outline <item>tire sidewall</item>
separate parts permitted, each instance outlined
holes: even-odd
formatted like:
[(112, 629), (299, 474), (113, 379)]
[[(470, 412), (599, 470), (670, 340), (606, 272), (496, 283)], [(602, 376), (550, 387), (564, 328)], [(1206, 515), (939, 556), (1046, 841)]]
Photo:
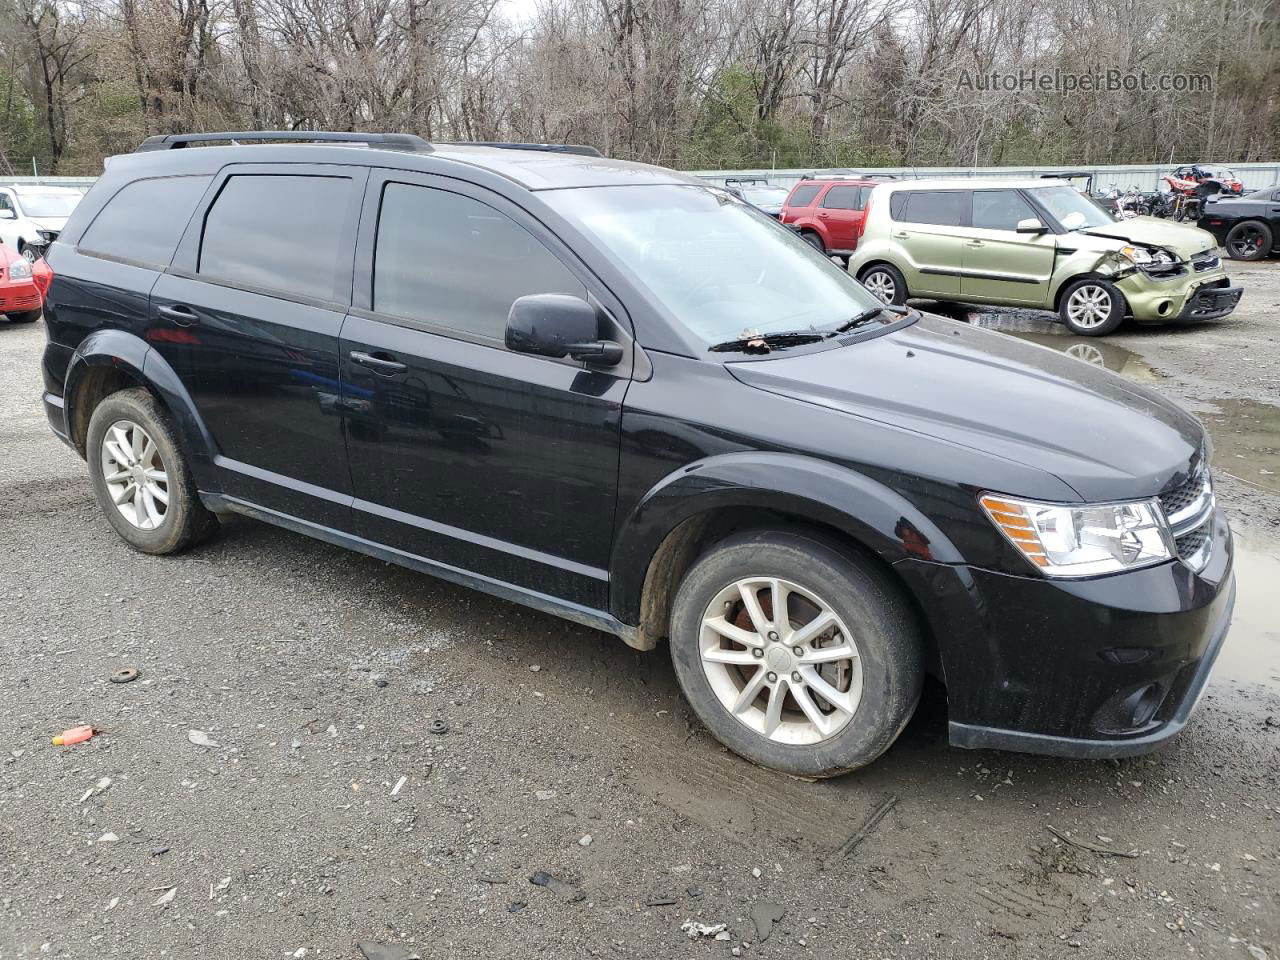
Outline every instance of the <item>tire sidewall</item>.
[(905, 278), (899, 270), (891, 264), (877, 263), (863, 270), (858, 277), (859, 283), (865, 283), (866, 278), (877, 272), (882, 272), (891, 278), (894, 284), (894, 295), (888, 303), (890, 305), (900, 306), (904, 304), (907, 298), (907, 291)]
[[(1110, 281), (1094, 277), (1086, 277), (1071, 282), (1062, 293), (1059, 312), (1060, 318), (1065, 326), (1074, 334), (1081, 336), (1103, 336), (1114, 332), (1122, 323), (1126, 314), (1127, 302), (1122, 292)], [(1107, 319), (1097, 326), (1090, 328), (1077, 327), (1069, 317), (1068, 307), (1071, 296), (1079, 289), (1086, 286), (1097, 286), (1107, 290), (1111, 300), (1111, 311)]]
[[(152, 396), (142, 388), (121, 391), (110, 395), (93, 410), (86, 436), (86, 456), (95, 497), (105, 517), (124, 541), (141, 552), (152, 554), (171, 553), (183, 548), (192, 538), (192, 532), (205, 511), (196, 498), (194, 485), (176, 443), (170, 420)], [(142, 427), (157, 446), (161, 461), (169, 478), (168, 489), (170, 500), (162, 523), (153, 530), (143, 530), (130, 523), (115, 506), (107, 486), (101, 463), (103, 438), (112, 424), (121, 420), (130, 420)]]
[[(670, 653), (682, 691), (695, 712), (718, 740), (749, 761), (794, 775), (820, 778), (842, 773), (870, 763), (892, 744), (915, 708), (921, 689), (920, 646), (913, 615), (895, 591), (877, 578), (867, 576), (863, 566), (824, 543), (798, 535), (754, 535), (726, 543), (694, 564), (681, 584), (672, 609)], [(852, 634), (861, 660), (863, 689), (857, 712), (835, 736), (816, 745), (792, 746), (770, 741), (732, 716), (713, 691), (703, 669), (700, 653), (701, 626), (706, 606), (719, 591), (736, 580), (765, 575), (786, 578), (813, 590), (835, 609)], [(873, 625), (897, 624), (887, 637)]]

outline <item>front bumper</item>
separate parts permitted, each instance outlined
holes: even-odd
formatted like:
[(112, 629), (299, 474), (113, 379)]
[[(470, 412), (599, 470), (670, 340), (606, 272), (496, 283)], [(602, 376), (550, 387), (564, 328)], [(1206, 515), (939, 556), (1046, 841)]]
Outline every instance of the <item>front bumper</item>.
[(1139, 322), (1159, 322), (1175, 320), (1212, 320), (1226, 315), (1234, 310), (1243, 293), (1242, 288), (1233, 286), (1220, 264), (1215, 261), (1215, 266), (1201, 271), (1191, 266), (1176, 275), (1158, 278), (1137, 270), (1115, 282), (1124, 294), (1133, 318)]
[(41, 309), (43, 301), (43, 296), (40, 290), (33, 280), (22, 280), (17, 282), (0, 282), (0, 315), (11, 313), (22, 313), (34, 311)]
[(1231, 536), (1224, 517), (1215, 514), (1208, 561), (1199, 573), (1180, 560), (1092, 580), (1071, 581), (1007, 575), (978, 568), (907, 560), (896, 565), (912, 585), (933, 595), (924, 607), (938, 645), (947, 690), (951, 742), (958, 747), (1002, 749), (1081, 758), (1119, 757), (1146, 753), (1183, 731), (1202, 693), (1228, 630), (1234, 598)]

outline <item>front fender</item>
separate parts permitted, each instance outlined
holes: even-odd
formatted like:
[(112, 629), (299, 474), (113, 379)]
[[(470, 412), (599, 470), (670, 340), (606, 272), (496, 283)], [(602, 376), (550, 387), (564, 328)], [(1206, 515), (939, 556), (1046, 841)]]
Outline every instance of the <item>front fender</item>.
[[(216, 450), (215, 444), (188, 391), (168, 361), (143, 340), (132, 333), (117, 329), (94, 331), (83, 339), (69, 360), (64, 390), (65, 418), (69, 432), (77, 421), (80, 386), (85, 376), (96, 368), (108, 368), (124, 375), (151, 390), (161, 399), (173, 419), (179, 442), (187, 456), (191, 470), (201, 491), (219, 492), (213, 461)], [(73, 433), (77, 451), (85, 457), (84, 432)]]
[(722, 508), (755, 508), (790, 514), (810, 522), (832, 527), (855, 539), (889, 563), (912, 557), (948, 564), (963, 562), (958, 551), (941, 530), (910, 502), (875, 479), (836, 464), (795, 454), (764, 452), (738, 452), (709, 457), (677, 469), (652, 486), (623, 521), (616, 537), (611, 560), (611, 608), (615, 617), (627, 624), (639, 624), (645, 576), (659, 547), (673, 530), (692, 517)]

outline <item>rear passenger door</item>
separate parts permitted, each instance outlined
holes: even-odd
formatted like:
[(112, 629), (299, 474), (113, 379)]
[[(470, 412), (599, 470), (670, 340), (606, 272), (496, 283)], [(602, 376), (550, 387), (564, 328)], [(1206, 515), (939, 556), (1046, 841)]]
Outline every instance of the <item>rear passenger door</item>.
[(828, 252), (852, 252), (856, 246), (867, 188), (854, 185), (832, 185), (823, 196), (817, 215), (826, 227), (828, 235)]
[(944, 297), (960, 295), (963, 251), (969, 217), (969, 192), (965, 190), (911, 190), (895, 192), (891, 204), (891, 218), (895, 221), (891, 234), (895, 248), (905, 252), (905, 264), (901, 264), (911, 295)]
[(812, 209), (814, 202), (822, 188), (819, 184), (801, 182), (794, 188), (784, 204), (782, 223), (795, 223), (801, 220), (811, 218), (813, 213)]
[(598, 372), (573, 363), (508, 351), (503, 340), (511, 302), (523, 295), (557, 293), (595, 300), (622, 314), (565, 247), (522, 209), (488, 190), (453, 179), (388, 171), (371, 175), (361, 225), (355, 302), (342, 333), (341, 349), (348, 449), (355, 495), (354, 512), (360, 535), (411, 554), (597, 609), (607, 607), (608, 566), (617, 488), (621, 405), (629, 380), (629, 366)]
[(188, 228), (171, 267), (152, 289), (150, 325), (146, 337), (183, 380), (216, 448), (215, 464), (224, 494), (267, 509), (343, 530), (349, 526), (351, 490), (339, 404), (338, 336), (350, 299), (355, 236), (366, 171), (359, 167), (301, 164), (236, 164), (222, 170)]

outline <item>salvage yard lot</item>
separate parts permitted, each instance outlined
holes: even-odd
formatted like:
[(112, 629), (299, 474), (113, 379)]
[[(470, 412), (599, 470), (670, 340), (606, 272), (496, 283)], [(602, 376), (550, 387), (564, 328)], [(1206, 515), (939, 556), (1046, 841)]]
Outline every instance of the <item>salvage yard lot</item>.
[[(713, 742), (681, 702), (665, 650), (642, 655), (599, 633), (245, 519), (229, 519), (213, 544), (174, 558), (143, 557), (124, 546), (97, 512), (83, 464), (50, 434), (39, 403), (42, 327), (0, 326), (0, 563), (7, 574), (0, 613), (0, 957), (362, 957), (358, 943), (404, 946), (402, 957), (731, 957), (1041, 957), (1280, 956), (1280, 604), (1265, 587), (1280, 566), (1280, 479), (1275, 468), (1280, 398), (1280, 262), (1229, 267), (1247, 293), (1237, 314), (1202, 329), (1132, 329), (1096, 343), (1061, 337), (1060, 329), (1019, 311), (976, 311), (965, 318), (1089, 356), (1189, 403), (1215, 433), (1220, 497), (1245, 541), (1238, 622), (1201, 710), (1183, 737), (1155, 756), (1118, 762), (1074, 762), (948, 748), (942, 699), (933, 690), (901, 741), (864, 773), (811, 784), (748, 765)], [(81, 722), (107, 731), (80, 747), (52, 748), (48, 737)], [(685, 922), (727, 926), (728, 941), (688, 936)], [(111, 673), (138, 667), (141, 679), (113, 685)], [(204, 732), (217, 746), (195, 746), (190, 731)]]

